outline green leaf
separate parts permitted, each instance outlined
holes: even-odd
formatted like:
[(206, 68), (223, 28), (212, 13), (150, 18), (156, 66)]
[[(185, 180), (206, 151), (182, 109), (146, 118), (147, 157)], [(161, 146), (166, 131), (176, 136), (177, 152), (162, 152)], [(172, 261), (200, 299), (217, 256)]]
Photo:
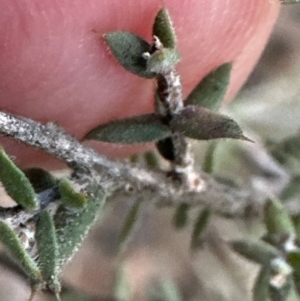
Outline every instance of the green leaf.
[(26, 209), (35, 209), (37, 204), (36, 200), (36, 196), (33, 188), (30, 182), (27, 178), (25, 174), (14, 164), (12, 160), (8, 157), (3, 149), (0, 149), (0, 179), (7, 193), (16, 203), (20, 205)]
[(292, 217), (293, 223), (295, 229), (296, 235), (298, 240), (300, 241), (300, 214), (298, 214)]
[(268, 199), (265, 205), (264, 212), (264, 221), (267, 228), (269, 234), (287, 235), (296, 234), (292, 219), (291, 218), (288, 213), (285, 209), (284, 207), (278, 199), (272, 197)]
[(184, 203), (181, 203), (176, 209), (173, 221), (174, 226), (178, 229), (180, 229), (187, 225), (188, 219), (188, 215), (190, 207), (188, 204)]
[(300, 273), (300, 252), (298, 251), (292, 251), (287, 254), (287, 260), (289, 264), (293, 267), (293, 269), (299, 273)]
[(267, 301), (269, 296), (269, 290), (270, 282), (269, 284), (271, 274), (270, 272), (270, 268), (268, 267), (262, 267), (257, 277), (256, 278), (253, 290), (253, 301)]
[(109, 47), (111, 51), (118, 61), (124, 68), (132, 73), (145, 78), (153, 78), (154, 74), (147, 71), (147, 60), (143, 56), (144, 53), (149, 51), (151, 47), (146, 41), (134, 34), (129, 32), (123, 31), (118, 31), (114, 32), (111, 32), (104, 35), (104, 38)]
[(200, 82), (188, 96), (185, 102), (186, 105), (197, 105), (209, 109), (213, 111), (218, 111), (220, 107), (226, 93), (230, 80), (232, 65), (231, 63), (225, 63), (210, 73), (203, 79)]
[(260, 264), (267, 265), (269, 264), (271, 260), (279, 256), (279, 252), (276, 248), (269, 244), (263, 241), (259, 240), (248, 239), (246, 240), (242, 240), (232, 241), (230, 244), (233, 249), (238, 253), (244, 257), (252, 261)]
[(137, 201), (132, 207), (129, 212), (127, 216), (123, 225), (122, 230), (120, 234), (119, 239), (120, 246), (124, 246), (123, 245), (128, 239), (132, 233), (138, 220), (138, 218), (140, 206), (142, 202), (141, 201)]
[(175, 49), (164, 48), (160, 50), (158, 50), (155, 52), (148, 58), (147, 63), (147, 70), (156, 74), (164, 73), (167, 72), (175, 66), (180, 60), (180, 56), (177, 50)]
[(150, 142), (156, 140), (161, 139), (167, 136), (171, 133), (169, 128), (161, 122), (161, 116), (154, 114), (146, 114), (148, 115), (143, 115), (110, 122), (110, 123), (100, 125), (89, 132), (85, 137), (85, 139), (90, 139), (97, 140), (105, 142), (116, 143), (129, 144)]
[(163, 8), (162, 8), (156, 15), (153, 27), (153, 35), (157, 36), (165, 48), (175, 48), (176, 46), (176, 38), (174, 29), (167, 9)]
[(209, 221), (211, 217), (212, 212), (210, 207), (207, 207), (200, 211), (200, 212), (198, 216), (194, 225), (191, 240), (191, 248), (192, 250), (196, 250), (201, 246), (202, 242), (202, 235), (206, 228), (207, 228)]
[(207, 173), (211, 174), (213, 172), (214, 162), (215, 152), (217, 144), (218, 143), (212, 142), (211, 142), (208, 147), (205, 154), (204, 163), (202, 167), (202, 170)]
[(73, 255), (78, 249), (78, 248), (86, 236), (97, 215), (98, 209), (104, 205), (105, 199), (105, 195), (98, 191), (99, 188), (91, 188), (96, 191), (93, 193), (93, 197), (89, 198), (86, 206), (81, 209), (71, 209), (61, 205), (58, 209), (54, 216), (54, 223), (56, 230), (57, 241), (58, 247), (58, 265), (60, 269), (64, 263), (71, 259)]
[(38, 216), (36, 227), (36, 238), (39, 257), (39, 264), (43, 278), (46, 282), (49, 288), (57, 294), (59, 294), (61, 288), (60, 283), (58, 277), (57, 260), (58, 256), (58, 249), (55, 229), (53, 221), (51, 215), (46, 211), (42, 211)]
[(87, 196), (83, 194), (79, 193), (76, 192), (69, 182), (65, 179), (61, 179), (59, 182), (59, 191), (61, 196), (61, 200), (63, 204), (67, 207), (75, 208), (79, 208), (84, 207), (87, 203)]
[(287, 187), (282, 191), (280, 195), (280, 199), (285, 200), (291, 199), (300, 195), (300, 175), (297, 175), (293, 177)]
[(173, 131), (179, 132), (187, 137), (199, 140), (206, 140), (222, 138), (229, 138), (246, 140), (250, 140), (244, 136), (241, 129), (235, 121), (227, 117), (212, 112), (204, 108), (196, 106), (187, 106), (179, 112), (175, 114), (170, 123), (170, 126)]
[(24, 271), (30, 278), (32, 284), (37, 284), (42, 282), (42, 278), (41, 273), (37, 265), (34, 261), (29, 255), (23, 247), (20, 240), (12, 229), (4, 222), (0, 221), (0, 240), (3, 245), (8, 249), (9, 253), (16, 261)]

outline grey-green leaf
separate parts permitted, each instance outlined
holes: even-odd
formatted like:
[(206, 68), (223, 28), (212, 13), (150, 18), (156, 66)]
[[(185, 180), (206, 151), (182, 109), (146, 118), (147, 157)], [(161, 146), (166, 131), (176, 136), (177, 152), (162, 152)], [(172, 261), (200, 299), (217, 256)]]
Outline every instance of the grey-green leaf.
[(58, 184), (60, 194), (62, 203), (67, 207), (74, 208), (80, 208), (86, 205), (88, 200), (86, 195), (79, 193), (76, 192), (69, 182), (65, 179), (61, 179)]
[(153, 78), (154, 74), (150, 72), (146, 69), (147, 60), (143, 57), (143, 53), (150, 51), (150, 44), (138, 36), (132, 33), (124, 31), (117, 31), (104, 34), (104, 38), (110, 49), (112, 53), (118, 61), (124, 68), (132, 73), (145, 78)]
[(238, 253), (244, 257), (250, 260), (260, 264), (266, 265), (270, 264), (270, 261), (278, 256), (279, 256), (279, 252), (276, 248), (269, 244), (263, 241), (259, 240), (248, 239), (246, 240), (242, 240), (232, 241), (230, 244), (233, 249)]
[(39, 264), (43, 278), (46, 282), (48, 287), (58, 295), (60, 291), (60, 283), (58, 277), (58, 268), (57, 264), (58, 254), (58, 248), (55, 229), (52, 217), (50, 215), (47, 211), (42, 211), (38, 216), (36, 227), (36, 238), (39, 257)]
[(123, 245), (128, 239), (132, 233), (138, 220), (138, 216), (141, 203), (141, 201), (137, 201), (132, 207), (127, 215), (120, 234), (119, 239), (120, 246), (124, 246)]
[(34, 261), (29, 255), (23, 247), (20, 240), (12, 229), (4, 222), (0, 221), (0, 240), (3, 245), (8, 249), (9, 253), (16, 261), (24, 271), (30, 278), (32, 284), (37, 284), (42, 282), (42, 276), (40, 271), (37, 265)]
[(212, 212), (210, 207), (207, 207), (200, 211), (200, 212), (198, 216), (194, 225), (191, 240), (191, 249), (194, 250), (198, 249), (201, 246), (202, 242), (202, 235), (205, 230), (207, 227), (211, 217)]
[(162, 43), (164, 47), (169, 48), (175, 48), (176, 46), (176, 38), (174, 29), (167, 9), (163, 8), (162, 8), (156, 15), (153, 27), (153, 35), (157, 36)]
[(58, 264), (60, 269), (64, 263), (71, 259), (71, 258), (82, 242), (86, 236), (97, 215), (98, 209), (104, 204), (105, 200), (105, 195), (98, 191), (99, 188), (91, 188), (95, 191), (93, 196), (88, 199), (86, 206), (81, 209), (71, 209), (64, 206), (60, 206), (54, 216), (54, 223), (56, 230), (57, 241), (58, 247)]
[(12, 160), (8, 157), (3, 149), (0, 149), (0, 179), (8, 195), (17, 203), (22, 206), (26, 209), (34, 209), (37, 205), (35, 192), (30, 182), (27, 178), (25, 174), (14, 164)]
[(178, 229), (182, 229), (187, 224), (188, 220), (188, 215), (190, 207), (188, 204), (184, 203), (181, 203), (176, 209), (173, 219), (173, 225)]
[(267, 228), (269, 234), (287, 235), (296, 234), (294, 225), (292, 219), (280, 201), (274, 197), (268, 199), (265, 205), (264, 212), (264, 221)]
[(219, 114), (214, 113), (202, 107), (196, 106), (187, 106), (180, 111), (176, 114), (174, 116), (170, 123), (171, 129), (180, 133), (187, 137), (199, 140), (208, 140), (222, 138), (229, 138), (245, 140), (250, 140), (244, 136), (242, 131), (238, 124), (233, 120), (229, 118)]
[(271, 285), (270, 286), (270, 300), (273, 301), (284, 301), (288, 300), (288, 298), (291, 292), (293, 286), (292, 281), (292, 279), (288, 277), (285, 284), (282, 286), (278, 288)]
[(159, 115), (153, 114), (147, 114), (143, 115), (110, 122), (99, 126), (90, 131), (85, 137), (85, 139), (91, 139), (105, 142), (126, 144), (143, 143), (149, 142), (164, 138), (172, 133), (166, 125), (162, 123)]
[(204, 161), (202, 168), (203, 171), (210, 174), (213, 172), (214, 164), (215, 151), (216, 149), (217, 143), (214, 141), (210, 143), (206, 151)]
[(225, 63), (210, 73), (203, 79), (200, 82), (188, 96), (185, 102), (186, 105), (197, 105), (209, 109), (213, 111), (218, 111), (224, 98), (226, 92), (230, 81), (230, 76), (232, 67), (232, 63)]
[(270, 282), (269, 284), (271, 274), (270, 272), (270, 268), (268, 267), (262, 267), (260, 270), (258, 275), (257, 275), (253, 289), (253, 301), (267, 301), (269, 296), (269, 288)]
[(300, 175), (295, 175), (290, 181), (290, 182), (281, 193), (280, 195), (280, 199), (285, 200), (291, 199), (296, 197), (300, 195)]

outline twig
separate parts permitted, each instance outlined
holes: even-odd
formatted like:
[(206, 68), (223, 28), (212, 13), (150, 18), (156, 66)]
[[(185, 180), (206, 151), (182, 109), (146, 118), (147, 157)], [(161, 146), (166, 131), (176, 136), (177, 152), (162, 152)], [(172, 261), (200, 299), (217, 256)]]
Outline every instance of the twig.
[(63, 129), (52, 123), (44, 125), (30, 119), (16, 116), (4, 112), (0, 112), (0, 133), (25, 143), (32, 146), (43, 150), (67, 163), (75, 172), (75, 176), (71, 180), (76, 184), (82, 184), (82, 180), (89, 185), (95, 183), (108, 195), (127, 192), (133, 194), (137, 197), (141, 196), (157, 206), (176, 206), (182, 202), (192, 205), (210, 205), (217, 213), (228, 216), (242, 216), (248, 213), (249, 207), (254, 208), (261, 207), (265, 196), (253, 199), (251, 191), (245, 191), (221, 184), (208, 175), (202, 172), (199, 173), (202, 183), (189, 187), (175, 183), (162, 171), (155, 172), (143, 169), (128, 163), (124, 163), (111, 161), (96, 152), (92, 149), (80, 143), (73, 137), (66, 133)]

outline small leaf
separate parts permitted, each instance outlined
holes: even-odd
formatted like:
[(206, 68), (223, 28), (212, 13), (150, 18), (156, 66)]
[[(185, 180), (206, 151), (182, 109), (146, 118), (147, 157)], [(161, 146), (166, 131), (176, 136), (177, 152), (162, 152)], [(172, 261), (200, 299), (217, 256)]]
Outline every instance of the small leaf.
[(105, 195), (98, 191), (99, 188), (91, 188), (96, 191), (92, 194), (95, 196), (89, 198), (86, 206), (81, 209), (69, 209), (62, 205), (58, 209), (54, 216), (54, 223), (56, 230), (57, 241), (58, 247), (58, 265), (60, 269), (64, 263), (71, 259), (71, 258), (78, 248), (87, 234), (97, 215), (98, 209), (104, 204), (105, 200)]
[(269, 284), (271, 274), (270, 272), (270, 268), (268, 267), (262, 267), (255, 281), (254, 287), (253, 290), (253, 301), (267, 301), (269, 296), (269, 290), (270, 282)]
[(230, 76), (232, 67), (232, 63), (225, 63), (210, 73), (203, 79), (201, 81), (189, 95), (184, 103), (187, 105), (197, 105), (209, 109), (213, 111), (218, 111), (224, 98), (226, 92), (230, 81)]
[(233, 249), (238, 253), (244, 257), (252, 261), (260, 264), (267, 265), (269, 264), (271, 260), (279, 256), (279, 252), (276, 248), (269, 244), (263, 241), (259, 240), (248, 239), (246, 240), (242, 240), (232, 241), (230, 244)]
[(65, 179), (61, 179), (59, 182), (59, 191), (61, 196), (61, 200), (63, 204), (67, 207), (76, 208), (80, 208), (85, 206), (88, 200), (86, 195), (79, 193), (76, 192), (69, 182)]
[(41, 283), (42, 279), (41, 273), (37, 265), (34, 261), (29, 255), (23, 247), (20, 240), (12, 229), (4, 222), (0, 221), (0, 240), (3, 245), (8, 249), (9, 253), (16, 261), (28, 276), (30, 277), (32, 284), (36, 284)]
[(173, 68), (180, 60), (180, 56), (176, 49), (162, 48), (164, 49), (158, 50), (150, 56), (147, 61), (147, 70), (156, 74), (164, 73), (167, 72)]
[(171, 137), (167, 137), (167, 138), (157, 141), (156, 144), (157, 149), (159, 152), (166, 160), (173, 161), (175, 160), (175, 151), (173, 141)]
[(193, 228), (193, 231), (191, 239), (191, 249), (194, 250), (198, 249), (202, 242), (202, 237), (201, 237), (203, 233), (207, 227), (212, 213), (210, 207), (208, 207), (200, 211)]
[(204, 163), (202, 167), (202, 170), (207, 173), (211, 174), (213, 172), (215, 152), (217, 144), (218, 143), (213, 142), (209, 144), (208, 149), (207, 149), (205, 154)]
[(173, 221), (174, 226), (178, 229), (180, 229), (187, 225), (188, 219), (188, 215), (190, 207), (188, 204), (184, 203), (181, 203), (176, 209)]
[(111, 32), (104, 35), (104, 38), (109, 47), (111, 51), (118, 61), (124, 68), (132, 73), (145, 78), (153, 78), (154, 74), (146, 70), (147, 60), (142, 55), (150, 50), (150, 45), (146, 41), (134, 34), (129, 32), (123, 31), (117, 31), (115, 32)]
[(264, 221), (268, 231), (268, 233), (272, 235), (272, 234), (287, 235), (295, 234), (295, 230), (292, 219), (291, 218), (286, 210), (279, 200), (275, 198), (269, 198), (265, 205), (264, 212)]
[(235, 121), (229, 118), (222, 115), (216, 114), (204, 108), (196, 106), (187, 106), (174, 116), (170, 123), (171, 129), (175, 131), (179, 132), (187, 137), (200, 140), (206, 140), (222, 138), (229, 138), (246, 140), (250, 140), (244, 136), (241, 129)]
[(140, 206), (142, 202), (141, 201), (137, 201), (132, 207), (129, 212), (127, 216), (123, 225), (122, 230), (119, 237), (120, 247), (121, 245), (122, 247), (126, 240), (127, 241), (129, 237), (132, 233), (135, 227), (138, 217)]
[(299, 186), (300, 180), (300, 175), (297, 175), (293, 177), (287, 187), (282, 191), (280, 195), (280, 199), (285, 200), (291, 199), (300, 195), (300, 184)]
[(60, 283), (58, 277), (57, 261), (58, 255), (58, 249), (54, 224), (51, 216), (47, 211), (43, 211), (39, 214), (36, 226), (36, 238), (39, 257), (39, 264), (43, 278), (46, 282), (49, 288), (57, 294), (59, 294), (60, 290)]
[(100, 125), (89, 132), (85, 137), (85, 139), (90, 139), (102, 141), (106, 142), (117, 143), (129, 144), (150, 142), (156, 140), (161, 139), (171, 134), (168, 127), (160, 121), (160, 116), (155, 114), (146, 114), (148, 115), (143, 115), (110, 122), (110, 123)]
[(36, 198), (34, 190), (30, 182), (27, 178), (25, 174), (14, 164), (12, 160), (8, 157), (3, 149), (0, 149), (0, 179), (8, 195), (17, 203), (26, 209), (34, 209), (36, 206)]
[(173, 26), (167, 9), (163, 8), (162, 8), (156, 15), (153, 27), (153, 35), (157, 36), (165, 48), (175, 48), (176, 46), (176, 38)]

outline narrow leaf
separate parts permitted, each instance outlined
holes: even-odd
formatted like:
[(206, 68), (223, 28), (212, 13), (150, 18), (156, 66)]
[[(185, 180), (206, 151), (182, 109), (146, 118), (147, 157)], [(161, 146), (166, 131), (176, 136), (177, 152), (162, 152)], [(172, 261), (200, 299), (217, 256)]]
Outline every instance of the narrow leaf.
[(232, 241), (230, 244), (233, 249), (238, 253), (244, 257), (252, 261), (260, 264), (267, 265), (269, 264), (271, 260), (279, 256), (279, 253), (277, 249), (271, 245), (263, 241), (259, 240), (248, 239), (246, 240), (242, 240)]
[(254, 287), (253, 290), (253, 301), (267, 301), (269, 296), (269, 290), (270, 282), (269, 284), (271, 274), (270, 272), (270, 268), (268, 267), (262, 267), (255, 281)]
[(188, 219), (188, 215), (190, 207), (188, 204), (184, 203), (181, 203), (176, 209), (173, 221), (174, 226), (178, 229), (182, 229), (183, 227), (187, 225)]
[(279, 200), (275, 198), (269, 198), (265, 205), (264, 212), (264, 221), (268, 231), (268, 233), (272, 235), (272, 234), (287, 235), (295, 234), (295, 230), (292, 219), (291, 218), (286, 210)]
[(201, 81), (189, 95), (184, 103), (187, 105), (197, 105), (209, 109), (213, 111), (218, 111), (224, 98), (226, 92), (230, 81), (230, 76), (232, 67), (232, 63), (225, 63), (210, 73), (203, 79)]
[(75, 208), (80, 208), (86, 205), (87, 201), (87, 196), (83, 194), (79, 193), (76, 192), (69, 182), (65, 179), (61, 179), (59, 182), (59, 191), (61, 196), (61, 200), (64, 205), (68, 207)]
[(4, 222), (0, 221), (0, 240), (3, 245), (8, 249), (9, 253), (16, 261), (24, 271), (30, 278), (32, 283), (39, 284), (42, 280), (41, 273), (37, 265), (34, 261), (29, 255), (23, 247), (20, 240), (12, 229)]
[(0, 179), (8, 195), (17, 203), (22, 206), (26, 209), (34, 209), (36, 206), (36, 198), (34, 190), (30, 182), (27, 178), (25, 174), (14, 164), (12, 160), (8, 157), (3, 149), (0, 149)]
[(200, 140), (206, 140), (222, 138), (229, 138), (246, 140), (250, 140), (244, 136), (241, 129), (235, 121), (229, 118), (222, 115), (216, 114), (204, 108), (196, 106), (187, 106), (174, 116), (170, 123), (172, 130), (179, 132), (187, 137)]
[(118, 61), (124, 68), (132, 73), (145, 78), (152, 78), (155, 76), (150, 72), (148, 72), (146, 68), (147, 60), (142, 55), (150, 50), (150, 45), (146, 41), (134, 34), (129, 32), (123, 31), (117, 31), (115, 32), (111, 32), (104, 35), (104, 38), (109, 47), (111, 51)]
[(287, 260), (289, 264), (293, 267), (293, 269), (299, 273), (300, 273), (300, 252), (298, 251), (292, 251), (294, 252), (289, 252), (287, 256)]
[(202, 242), (202, 235), (205, 230), (207, 227), (212, 213), (210, 208), (208, 207), (200, 211), (200, 212), (198, 216), (194, 225), (191, 240), (191, 249), (194, 250), (198, 249)]
[(169, 135), (170, 135), (170, 129), (166, 125), (161, 122), (159, 115), (153, 114), (148, 114), (115, 121), (109, 123), (100, 125), (89, 132), (85, 137), (85, 139), (90, 139), (102, 141), (106, 142), (117, 143), (129, 144), (150, 142), (156, 140), (161, 139)]
[(61, 268), (64, 263), (71, 259), (71, 258), (82, 242), (86, 236), (97, 215), (98, 209), (104, 204), (105, 198), (103, 194), (99, 192), (95, 188), (95, 193), (96, 195), (88, 199), (87, 205), (81, 209), (70, 209), (62, 205), (58, 209), (54, 216), (54, 224), (56, 229), (56, 233), (58, 246), (58, 260), (59, 268)]
[(58, 277), (57, 261), (58, 255), (58, 249), (55, 229), (53, 221), (51, 216), (47, 211), (43, 211), (39, 214), (36, 226), (36, 237), (37, 245), (39, 256), (39, 264), (43, 278), (46, 282), (49, 288), (57, 294), (60, 292), (60, 283)]
[(153, 35), (157, 36), (162, 43), (164, 47), (169, 48), (175, 48), (176, 46), (176, 38), (174, 29), (167, 9), (163, 8), (162, 8), (156, 15), (153, 27)]
[(140, 206), (142, 202), (138, 201), (132, 206), (127, 216), (123, 225), (122, 230), (119, 237), (120, 246), (124, 246), (123, 245), (128, 239), (132, 233), (135, 227), (138, 217)]
[(285, 200), (291, 199), (300, 195), (300, 175), (297, 175), (293, 177), (287, 187), (282, 191), (280, 195), (280, 199)]

